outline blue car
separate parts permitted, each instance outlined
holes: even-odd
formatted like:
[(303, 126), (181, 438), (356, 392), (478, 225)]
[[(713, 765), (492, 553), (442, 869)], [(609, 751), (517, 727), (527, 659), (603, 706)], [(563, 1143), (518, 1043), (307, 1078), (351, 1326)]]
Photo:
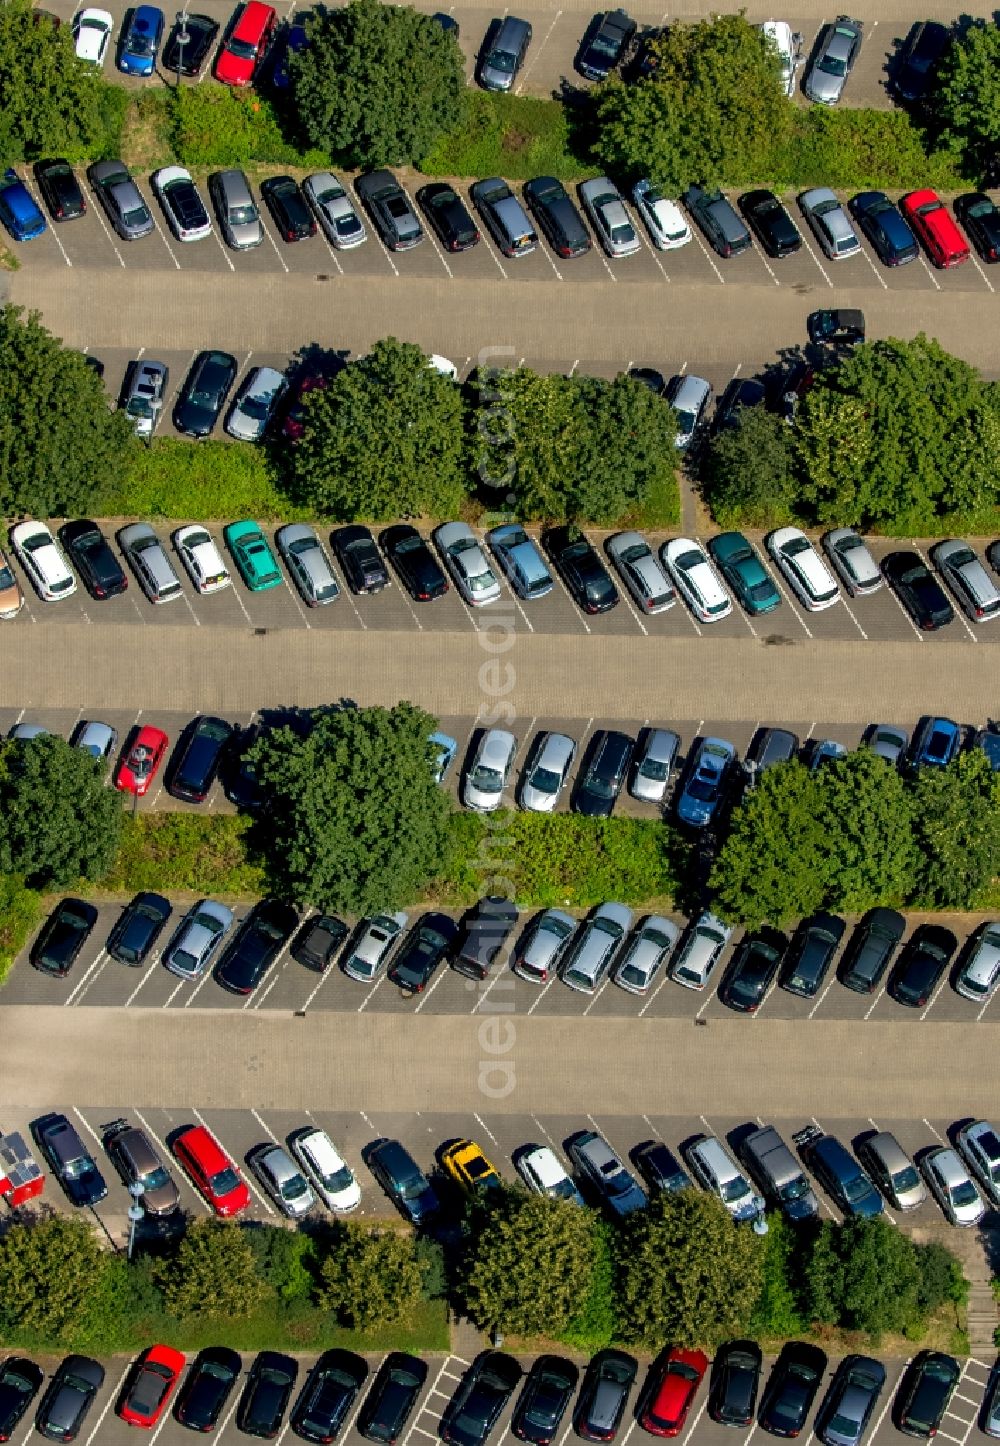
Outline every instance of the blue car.
[(45, 217), (32, 198), (25, 185), (13, 168), (7, 168), (0, 180), (0, 220), (15, 240), (24, 242), (40, 235), (47, 229)]
[(858, 193), (849, 203), (851, 213), (885, 265), (895, 267), (915, 260), (919, 253), (917, 241), (909, 225), (901, 213), (885, 194), (879, 191)]
[(308, 44), (305, 28), (300, 24), (292, 24), (284, 31), (284, 36), (279, 39), (279, 52), (275, 62), (272, 74), (272, 85), (277, 90), (286, 90), (290, 87), (289, 58), (291, 54), (305, 50)]
[(962, 736), (960, 726), (948, 718), (930, 717), (925, 720), (918, 730), (913, 741), (911, 755), (911, 768), (916, 769), (925, 766), (945, 767), (955, 758), (960, 748)]
[(452, 737), (442, 732), (436, 731), (430, 735), (429, 741), (434, 751), (434, 760), (433, 764), (435, 781), (441, 784), (448, 774), (456, 756), (458, 747), (457, 741)]
[(726, 740), (711, 737), (702, 740), (687, 774), (677, 805), (677, 817), (690, 827), (703, 828), (711, 822), (720, 801), (725, 780), (735, 758), (735, 747)]
[(162, 39), (164, 28), (164, 15), (160, 9), (147, 5), (140, 5), (130, 12), (121, 39), (118, 67), (123, 73), (140, 77), (150, 77), (154, 72), (157, 55)]

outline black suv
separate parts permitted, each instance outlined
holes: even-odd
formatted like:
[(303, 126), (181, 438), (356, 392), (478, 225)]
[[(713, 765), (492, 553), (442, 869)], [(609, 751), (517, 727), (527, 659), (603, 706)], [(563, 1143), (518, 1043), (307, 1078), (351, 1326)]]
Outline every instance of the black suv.
[(954, 609), (940, 585), (917, 553), (898, 551), (887, 556), (882, 563), (883, 574), (918, 627), (925, 631), (937, 630), (953, 621)]
[(173, 757), (166, 784), (167, 790), (174, 797), (193, 803), (203, 802), (208, 794), (233, 731), (231, 725), (220, 719), (202, 716), (190, 727)]
[(30, 951), (30, 963), (41, 972), (60, 977), (68, 974), (97, 921), (98, 913), (93, 904), (71, 897), (63, 900), (44, 925)]
[(578, 1367), (567, 1359), (553, 1355), (542, 1355), (535, 1360), (513, 1415), (510, 1428), (514, 1436), (535, 1446), (549, 1446), (558, 1431), (565, 1412), (575, 1392), (579, 1377)]
[(423, 915), (413, 927), (403, 944), (396, 951), (388, 970), (388, 978), (403, 990), (413, 994), (423, 992), (438, 967), (450, 954), (458, 934), (457, 924), (446, 915), (432, 911)]
[(388, 571), (369, 529), (356, 524), (342, 527), (331, 533), (331, 544), (351, 590), (358, 594), (371, 594), (383, 590), (390, 582)]
[(425, 540), (413, 526), (407, 523), (400, 523), (385, 529), (380, 537), (381, 544), (407, 590), (415, 600), (424, 601), (440, 597), (449, 590), (449, 582)]
[(233, 355), (220, 351), (207, 350), (199, 353), (186, 376), (174, 405), (172, 415), (175, 428), (186, 435), (203, 438), (210, 434), (223, 410), (237, 375), (237, 363)]
[(752, 239), (749, 231), (730, 202), (719, 189), (711, 191), (692, 185), (684, 194), (682, 198), (687, 208), (717, 254), (725, 258), (734, 256), (751, 247)]
[(593, 1357), (587, 1369), (574, 1416), (574, 1424), (577, 1434), (587, 1441), (608, 1442), (614, 1439), (623, 1417), (630, 1393), (638, 1372), (638, 1362), (630, 1355), (614, 1348), (604, 1348)]
[(501, 897), (486, 896), (465, 917), (456, 958), (453, 966), (457, 972), (476, 980), (483, 980), (513, 931), (518, 919), (518, 908), (509, 900)]
[(579, 51), (576, 64), (580, 73), (592, 81), (603, 81), (622, 61), (636, 33), (637, 25), (624, 10), (617, 9), (597, 16), (589, 27)]
[(129, 587), (127, 577), (111, 548), (97, 524), (89, 519), (80, 519), (63, 524), (59, 531), (59, 538), (92, 598), (100, 601), (122, 593)]
[(192, 1365), (179, 1394), (174, 1413), (177, 1420), (191, 1430), (206, 1432), (214, 1429), (229, 1399), (242, 1370), (241, 1356), (235, 1351), (223, 1346), (203, 1348)]
[(547, 552), (577, 604), (588, 614), (596, 614), (608, 611), (619, 604), (619, 593), (599, 555), (577, 526), (571, 524), (550, 529), (543, 538)]
[(171, 906), (167, 898), (152, 892), (141, 892), (132, 899), (111, 930), (105, 947), (110, 957), (129, 966), (139, 966), (144, 963), (171, 914)]
[(39, 1434), (51, 1440), (64, 1441), (75, 1440), (92, 1405), (104, 1382), (105, 1370), (96, 1360), (80, 1355), (69, 1355), (61, 1363), (55, 1372), (36, 1413), (35, 1428)]
[(591, 250), (592, 242), (581, 215), (562, 183), (554, 177), (543, 176), (529, 181), (524, 185), (523, 193), (529, 209), (557, 254), (566, 259), (585, 254)]
[(261, 182), (260, 191), (284, 240), (289, 243), (310, 238), (317, 233), (317, 223), (294, 177), (285, 175), (270, 178)]
[(839, 978), (845, 986), (859, 993), (872, 993), (878, 986), (905, 930), (905, 920), (898, 912), (878, 906), (868, 912), (858, 926), (842, 958)]
[(894, 1413), (896, 1426), (904, 1434), (930, 1440), (937, 1432), (961, 1376), (961, 1369), (954, 1357), (938, 1351), (926, 1350), (919, 1354), (906, 1373), (902, 1387), (897, 1394)]
[(500, 1351), (488, 1351), (481, 1354), (467, 1371), (445, 1410), (439, 1429), (441, 1439), (456, 1446), (483, 1446), (522, 1377), (521, 1367), (513, 1357)]
[(580, 774), (572, 800), (572, 807), (575, 812), (592, 817), (610, 817), (626, 778), (634, 746), (633, 740), (626, 735), (612, 730), (600, 730), (596, 735), (589, 751), (589, 761)]
[(324, 1352), (312, 1367), (292, 1412), (290, 1422), (293, 1432), (304, 1440), (319, 1443), (332, 1442), (339, 1433), (368, 1374), (367, 1361), (354, 1352), (339, 1347)]
[(365, 1163), (379, 1184), (409, 1222), (419, 1227), (440, 1211), (440, 1203), (436, 1191), (411, 1155), (399, 1141), (383, 1138), (369, 1146), (364, 1154)]
[(357, 1421), (357, 1429), (362, 1436), (383, 1446), (395, 1446), (415, 1406), (428, 1374), (428, 1365), (417, 1357), (400, 1352), (392, 1352), (382, 1363)]
[(1000, 210), (990, 197), (983, 193), (973, 192), (957, 197), (953, 204), (956, 215), (964, 227), (981, 258), (988, 263), (1000, 261)]
[(744, 194), (739, 201), (740, 210), (769, 256), (779, 258), (795, 253), (802, 248), (802, 237), (788, 212), (771, 190), (759, 189)]
[(292, 948), (291, 955), (296, 962), (316, 972), (324, 972), (347, 938), (349, 929), (339, 918), (320, 913), (307, 920)]
[(70, 1202), (80, 1208), (92, 1207), (108, 1196), (108, 1188), (99, 1168), (71, 1122), (62, 1114), (50, 1113), (32, 1123), (32, 1132), (39, 1149)]
[(421, 188), (417, 193), (417, 200), (443, 245), (452, 253), (463, 252), (479, 243), (479, 232), (464, 203), (451, 186), (445, 183), (432, 183)]

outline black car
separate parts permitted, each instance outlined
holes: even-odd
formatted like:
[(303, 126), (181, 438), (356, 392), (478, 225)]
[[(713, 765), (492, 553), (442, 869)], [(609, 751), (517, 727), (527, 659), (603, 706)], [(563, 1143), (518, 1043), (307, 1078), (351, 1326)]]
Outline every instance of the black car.
[(237, 375), (238, 367), (235, 357), (223, 351), (208, 350), (198, 353), (179, 391), (172, 413), (174, 427), (180, 432), (193, 437), (205, 437), (211, 433), (223, 410)]
[(39, 189), (53, 219), (58, 222), (80, 217), (86, 213), (86, 201), (73, 169), (65, 159), (59, 158), (37, 162), (34, 167), (34, 173)]
[(717, 254), (725, 258), (733, 257), (752, 246), (752, 236), (727, 197), (718, 188), (708, 189), (693, 184), (682, 195), (683, 202)]
[(44, 1373), (33, 1361), (22, 1357), (10, 1356), (0, 1366), (0, 1442), (8, 1441), (44, 1381)]
[(936, 579), (919, 556), (913, 552), (900, 551), (889, 554), (881, 563), (883, 574), (918, 627), (924, 631), (934, 631), (952, 622), (954, 615), (953, 607)]
[(753, 1419), (762, 1368), (762, 1351), (755, 1341), (739, 1340), (720, 1346), (715, 1359), (707, 1408), (710, 1418), (722, 1424), (741, 1427), (749, 1425)]
[(201, 716), (185, 733), (172, 758), (166, 781), (167, 791), (174, 797), (193, 803), (203, 802), (208, 794), (233, 733), (231, 725), (218, 718)]
[(395, 1446), (418, 1400), (428, 1374), (428, 1365), (417, 1357), (401, 1352), (392, 1352), (382, 1363), (357, 1420), (357, 1431), (364, 1437), (383, 1446)]
[(576, 59), (576, 67), (582, 75), (593, 81), (604, 80), (621, 62), (636, 33), (637, 25), (624, 10), (618, 9), (596, 16), (589, 27)]
[(437, 182), (423, 186), (417, 193), (417, 200), (445, 248), (451, 252), (465, 251), (478, 244), (480, 238), (478, 230), (465, 205), (452, 186), (445, 183)]
[(348, 525), (338, 529), (331, 534), (331, 544), (351, 590), (358, 594), (372, 594), (380, 591), (390, 584), (388, 571), (369, 529), (361, 525)]
[(349, 931), (348, 926), (338, 918), (324, 914), (317, 914), (306, 921), (290, 951), (292, 959), (306, 967), (317, 972), (325, 971), (347, 938)]
[(96, 1360), (80, 1355), (70, 1355), (62, 1361), (53, 1376), (36, 1413), (35, 1424), (37, 1431), (46, 1438), (62, 1442), (69, 1442), (75, 1440), (92, 1405), (104, 1382), (105, 1370)]
[(217, 982), (232, 993), (248, 995), (257, 987), (298, 926), (298, 914), (291, 905), (275, 900), (265, 900), (254, 907), (222, 954), (215, 971)]
[(925, 924), (918, 927), (904, 948), (892, 971), (887, 988), (889, 995), (899, 1003), (910, 1007), (921, 1008), (927, 1004), (958, 949), (958, 940), (951, 930), (935, 924)]
[(641, 366), (630, 368), (628, 375), (631, 379), (641, 384), (658, 396), (663, 396), (665, 392), (667, 383), (662, 373), (654, 368)]
[(572, 800), (572, 811), (591, 817), (609, 817), (625, 782), (635, 742), (626, 735), (612, 730), (598, 730), (588, 752), (588, 759), (578, 778)]
[(802, 237), (787, 210), (773, 193), (766, 189), (757, 189), (743, 195), (739, 201), (739, 209), (769, 256), (779, 258), (795, 253), (802, 248)]
[(355, 189), (386, 246), (393, 251), (410, 249), (424, 240), (424, 232), (403, 188), (390, 171), (384, 169), (357, 177)]
[(209, 1347), (200, 1352), (193, 1363), (180, 1390), (174, 1412), (177, 1420), (190, 1429), (202, 1432), (212, 1431), (222, 1415), (242, 1370), (241, 1357), (236, 1351), (226, 1347)]
[(412, 525), (403, 523), (387, 528), (380, 536), (380, 544), (411, 596), (418, 601), (430, 600), (441, 596), (448, 591), (449, 585), (444, 573), (425, 540)]
[(153, 892), (140, 892), (129, 903), (111, 930), (105, 947), (110, 957), (129, 966), (139, 966), (144, 963), (171, 914), (171, 905), (167, 899)]
[(78, 519), (64, 524), (59, 530), (59, 538), (91, 596), (98, 601), (123, 593), (128, 587), (127, 576), (98, 525), (89, 519)]
[(285, 175), (270, 178), (260, 183), (260, 191), (284, 240), (289, 243), (309, 238), (316, 234), (317, 222), (298, 184), (293, 177)]
[(214, 20), (204, 14), (188, 14), (179, 17), (171, 31), (161, 56), (161, 66), (164, 71), (189, 77), (196, 77), (214, 45), (221, 26)]
[(483, 898), (465, 915), (453, 968), (458, 972), (476, 980), (483, 980), (508, 940), (518, 920), (517, 906), (505, 897), (488, 896)]
[(270, 1440), (277, 1435), (297, 1378), (298, 1364), (292, 1357), (272, 1350), (259, 1351), (250, 1369), (236, 1414), (237, 1428), (247, 1434)]
[(785, 941), (770, 930), (765, 933), (744, 936), (724, 977), (719, 992), (720, 1000), (735, 1011), (753, 1014), (763, 1001), (779, 969)]
[(953, 204), (956, 215), (961, 222), (981, 259), (989, 264), (1000, 260), (1000, 210), (988, 195), (980, 192), (973, 192), (957, 197)]
[(443, 1414), (439, 1430), (441, 1439), (456, 1446), (483, 1446), (522, 1378), (521, 1366), (512, 1356), (497, 1350), (482, 1353), (465, 1373)]
[[(853, 346), (864, 342), (866, 333), (865, 319), (862, 310), (850, 308), (820, 309), (809, 314), (807, 321), (807, 333), (812, 343), (838, 346)], [(814, 373), (809, 373), (810, 377), (814, 377)]]
[(83, 1143), (76, 1129), (65, 1116), (57, 1113), (50, 1113), (32, 1123), (32, 1132), (40, 1150), (67, 1197), (76, 1206), (86, 1208), (94, 1206), (107, 1196), (107, 1185), (95, 1161)]
[(397, 1140), (384, 1139), (370, 1146), (364, 1156), (365, 1162), (375, 1178), (410, 1223), (420, 1226), (439, 1212), (440, 1204), (436, 1191), (409, 1153)]
[(557, 1434), (563, 1418), (576, 1390), (579, 1378), (579, 1370), (575, 1364), (565, 1358), (553, 1355), (542, 1355), (536, 1359), (527, 1378), (512, 1417), (510, 1428), (514, 1436), (535, 1446), (549, 1446)]
[(96, 924), (98, 915), (94, 906), (80, 899), (70, 897), (63, 900), (47, 920), (30, 951), (30, 962), (38, 971), (57, 977), (64, 977), (69, 973), (83, 946)]
[(619, 604), (619, 593), (599, 555), (577, 526), (571, 524), (550, 529), (543, 538), (547, 552), (577, 604), (589, 615), (608, 611)]
[(894, 1413), (896, 1427), (905, 1434), (928, 1440), (935, 1435), (961, 1377), (962, 1369), (953, 1357), (940, 1351), (925, 1350), (920, 1352), (905, 1374), (903, 1383), (896, 1397)]
[(872, 993), (878, 986), (905, 930), (905, 919), (896, 911), (881, 906), (870, 910), (858, 925), (850, 942), (841, 959), (838, 976), (844, 985), (858, 993)]
[(292, 1430), (304, 1440), (319, 1443), (332, 1443), (341, 1429), (368, 1375), (368, 1366), (363, 1357), (349, 1350), (334, 1348), (324, 1352), (312, 1367), (292, 1412), (290, 1422)]
[(930, 85), (935, 68), (949, 46), (952, 36), (950, 28), (936, 21), (920, 21), (913, 26), (899, 54), (894, 79), (894, 88), (899, 98), (907, 102), (917, 102), (923, 100)]
[(815, 1418), (815, 1433), (824, 1446), (858, 1446), (885, 1385), (886, 1373), (884, 1366), (875, 1358), (854, 1354), (846, 1357), (841, 1361)]
[(802, 997), (814, 997), (823, 983), (846, 929), (845, 920), (824, 911), (820, 911), (800, 922), (793, 937), (781, 971), (780, 987)]
[(763, 1394), (758, 1420), (762, 1428), (772, 1434), (783, 1437), (796, 1437), (804, 1430), (817, 1393), (827, 1367), (826, 1353), (816, 1345), (791, 1340), (784, 1346), (772, 1369)]
[(752, 378), (733, 378), (727, 386), (718, 404), (713, 421), (716, 430), (733, 429), (740, 424), (740, 410), (761, 406), (766, 402), (767, 394), (765, 386), (760, 382)]
[(638, 1364), (634, 1357), (614, 1348), (607, 1348), (598, 1352), (589, 1363), (574, 1415), (574, 1426), (577, 1434), (586, 1440), (606, 1442), (614, 1440), (623, 1417), (630, 1393), (638, 1372)]
[(544, 176), (528, 181), (522, 189), (529, 209), (557, 254), (566, 259), (585, 254), (591, 250), (592, 242), (579, 211), (561, 182), (553, 177)]
[(856, 194), (849, 202), (850, 212), (884, 264), (893, 268), (915, 260), (919, 253), (918, 243), (908, 223), (900, 211), (882, 191), (867, 191)]
[(411, 929), (406, 939), (396, 951), (388, 971), (388, 978), (402, 989), (412, 993), (422, 993), (435, 972), (451, 953), (458, 935), (458, 928), (454, 921), (442, 913), (432, 911), (423, 915)]
[(636, 1148), (630, 1157), (643, 1179), (653, 1192), (672, 1193), (691, 1187), (692, 1181), (670, 1149), (659, 1140), (651, 1140)]
[(252, 724), (244, 729), (234, 729), (219, 767), (219, 776), (226, 798), (240, 810), (253, 813), (264, 807), (265, 795), (257, 775), (255, 764), (250, 761), (249, 754), (262, 734), (260, 724)]

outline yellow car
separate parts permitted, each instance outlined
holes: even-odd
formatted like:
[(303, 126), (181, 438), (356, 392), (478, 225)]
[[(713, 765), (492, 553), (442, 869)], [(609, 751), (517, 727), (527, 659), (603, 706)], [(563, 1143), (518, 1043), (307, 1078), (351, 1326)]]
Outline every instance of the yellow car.
[(497, 1170), (489, 1161), (475, 1141), (461, 1140), (449, 1145), (441, 1154), (441, 1165), (454, 1181), (468, 1194), (474, 1194), (486, 1190), (492, 1190), (502, 1186), (502, 1180)]

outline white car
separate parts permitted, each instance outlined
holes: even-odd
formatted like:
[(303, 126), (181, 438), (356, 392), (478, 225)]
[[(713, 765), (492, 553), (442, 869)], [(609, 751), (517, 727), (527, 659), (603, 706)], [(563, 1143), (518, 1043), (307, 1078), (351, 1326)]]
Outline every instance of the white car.
[(225, 422), (225, 431), (237, 440), (258, 441), (263, 435), (278, 403), (287, 388), (287, 379), (283, 372), (268, 366), (259, 366), (252, 369), (245, 379), (230, 409)]
[(638, 212), (646, 226), (654, 246), (662, 250), (676, 249), (691, 241), (691, 229), (676, 202), (665, 196), (662, 190), (647, 179), (640, 179), (633, 188), (632, 198)]
[(431, 354), (428, 358), (428, 366), (442, 376), (454, 382), (458, 382), (458, 367), (447, 358), (440, 354)]
[(580, 1205), (584, 1203), (581, 1194), (551, 1148), (547, 1146), (534, 1146), (519, 1154), (515, 1162), (518, 1171), (528, 1188), (534, 1192), (551, 1198), (566, 1199)]
[(464, 782), (462, 801), (466, 807), (479, 812), (490, 812), (499, 807), (508, 782), (517, 749), (517, 739), (510, 731), (495, 728), (484, 731)]
[(16, 525), (10, 532), (10, 541), (14, 551), (41, 598), (46, 601), (58, 601), (76, 592), (76, 580), (59, 545), (46, 525), (36, 521), (26, 521)]
[(172, 536), (173, 544), (199, 594), (207, 594), (222, 590), (231, 584), (231, 576), (223, 561), (216, 544), (207, 530), (202, 525), (190, 525), (177, 529)]
[(302, 184), (303, 191), (325, 234), (332, 245), (338, 249), (351, 249), (365, 242), (367, 235), (363, 222), (354, 207), (344, 186), (336, 176), (328, 171), (309, 175)]
[(950, 1222), (958, 1226), (971, 1226), (977, 1224), (986, 1211), (986, 1205), (961, 1158), (953, 1148), (942, 1147), (930, 1150), (920, 1158), (919, 1164), (928, 1186)]
[(694, 540), (682, 537), (667, 541), (661, 550), (661, 557), (668, 574), (696, 618), (703, 623), (715, 622), (729, 615), (732, 610), (732, 602), (719, 576), (702, 547)]
[(801, 530), (793, 527), (785, 527), (772, 532), (766, 540), (768, 550), (802, 605), (809, 611), (820, 611), (832, 606), (841, 599), (837, 580), (811, 542)]
[(112, 14), (100, 8), (86, 8), (79, 12), (73, 20), (72, 27), (76, 57), (99, 67), (103, 65), (114, 24)]
[(447, 569), (451, 574), (461, 595), (473, 607), (497, 601), (501, 596), (500, 586), (481, 546), (469, 526), (463, 522), (457, 521), (441, 525), (433, 533), (434, 540)]
[(782, 78), (786, 95), (790, 98), (794, 95), (797, 72), (803, 61), (803, 36), (798, 32), (794, 32), (786, 21), (770, 20), (761, 24), (759, 28), (777, 52), (780, 59)]
[(357, 1208), (361, 1199), (361, 1189), (353, 1173), (334, 1146), (326, 1132), (318, 1128), (310, 1127), (297, 1132), (290, 1140), (291, 1153), (304, 1171), (314, 1191), (328, 1208), (338, 1213), (347, 1213)]

